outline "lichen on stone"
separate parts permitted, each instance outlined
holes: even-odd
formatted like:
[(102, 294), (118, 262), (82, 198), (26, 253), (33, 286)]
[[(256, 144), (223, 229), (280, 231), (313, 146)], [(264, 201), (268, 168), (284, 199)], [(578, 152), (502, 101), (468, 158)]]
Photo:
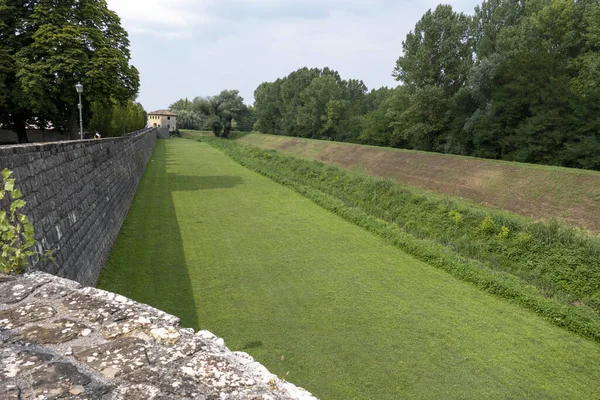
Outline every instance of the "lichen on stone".
[(49, 399), (54, 398), (87, 399), (167, 400), (176, 399), (270, 399), (274, 400), (315, 399), (310, 393), (276, 377), (246, 353), (230, 351), (222, 339), (207, 331), (195, 332), (188, 328), (181, 328), (177, 317), (116, 294), (88, 287), (83, 288), (75, 282), (36, 272), (17, 277), (0, 274), (0, 399)]

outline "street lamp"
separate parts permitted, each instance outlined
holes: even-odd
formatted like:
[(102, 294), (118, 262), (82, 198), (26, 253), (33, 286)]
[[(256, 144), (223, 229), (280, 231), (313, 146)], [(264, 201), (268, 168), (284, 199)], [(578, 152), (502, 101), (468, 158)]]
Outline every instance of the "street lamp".
[(77, 83), (75, 86), (77, 92), (79, 96), (79, 105), (78, 103), (80, 122), (80, 139), (83, 140), (83, 133), (82, 114), (82, 108), (81, 95), (83, 91), (83, 86), (81, 83)]

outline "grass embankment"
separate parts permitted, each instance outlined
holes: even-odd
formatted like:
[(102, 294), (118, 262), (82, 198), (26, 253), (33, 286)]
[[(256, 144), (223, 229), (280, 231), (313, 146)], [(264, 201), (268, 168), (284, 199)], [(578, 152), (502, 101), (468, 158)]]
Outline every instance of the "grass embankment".
[(382, 399), (549, 398), (594, 399), (600, 390), (600, 345), (547, 323), (535, 314), (483, 292), (412, 257), (291, 190), (245, 168), (204, 143), (177, 139), (159, 141), (107, 266), (101, 277), (100, 287), (134, 297), (182, 317), (183, 325), (210, 330), (225, 338), (231, 349), (247, 351), (277, 374), (308, 389), (323, 399)]
[(336, 167), (329, 166), (227, 141), (210, 139), (211, 143), (244, 165), (294, 189), (312, 199), (318, 204), (375, 233), (420, 259), (452, 273), (486, 291), (498, 295), (539, 313), (553, 323), (600, 342), (600, 238), (569, 228), (558, 223), (529, 222), (505, 213), (492, 211), (416, 193), (395, 183), (353, 174)]
[(296, 156), (348, 168), (359, 169), (372, 176), (392, 179), (406, 186), (416, 187), (445, 195), (456, 196), (485, 205), (537, 219), (557, 218), (579, 227), (600, 234), (600, 172), (474, 158), (379, 147), (252, 133), (238, 139), (240, 143), (249, 144), (268, 149), (273, 149)]

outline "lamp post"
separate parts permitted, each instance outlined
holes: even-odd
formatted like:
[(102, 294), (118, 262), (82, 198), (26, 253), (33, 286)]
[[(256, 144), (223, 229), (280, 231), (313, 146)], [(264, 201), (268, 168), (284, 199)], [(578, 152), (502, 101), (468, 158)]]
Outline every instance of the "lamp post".
[(83, 86), (81, 83), (77, 83), (75, 86), (77, 92), (79, 96), (79, 105), (78, 103), (80, 122), (80, 139), (83, 140), (83, 133), (82, 114), (82, 108), (81, 95), (83, 91)]

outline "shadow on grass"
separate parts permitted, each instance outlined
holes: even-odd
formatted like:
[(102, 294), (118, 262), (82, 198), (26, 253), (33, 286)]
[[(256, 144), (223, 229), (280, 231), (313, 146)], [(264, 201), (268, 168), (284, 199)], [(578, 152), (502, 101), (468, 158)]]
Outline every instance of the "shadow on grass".
[(253, 342), (246, 343), (240, 350), (242, 351), (250, 349), (258, 348), (263, 346), (263, 342), (261, 341), (251, 341)]
[(182, 175), (167, 172), (167, 160), (178, 156), (167, 153), (165, 141), (159, 141), (136, 194), (132, 205), (106, 265), (101, 275), (97, 287), (119, 293), (140, 302), (148, 304), (180, 318), (183, 327), (200, 328), (191, 282), (175, 206), (173, 199), (173, 192), (231, 188), (243, 182), (240, 176), (210, 176), (206, 177)]

